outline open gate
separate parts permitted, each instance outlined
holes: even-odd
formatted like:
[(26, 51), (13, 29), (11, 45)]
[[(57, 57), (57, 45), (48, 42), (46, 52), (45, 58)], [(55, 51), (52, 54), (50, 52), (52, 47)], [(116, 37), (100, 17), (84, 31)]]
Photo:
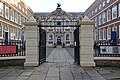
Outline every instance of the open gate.
[(80, 64), (80, 53), (79, 55), (80, 51), (80, 47), (79, 36), (79, 27), (75, 29), (74, 32), (74, 44), (75, 42), (74, 51), (74, 59), (77, 64)]
[(46, 31), (40, 28), (39, 29), (39, 64), (41, 64), (45, 62), (46, 62)]

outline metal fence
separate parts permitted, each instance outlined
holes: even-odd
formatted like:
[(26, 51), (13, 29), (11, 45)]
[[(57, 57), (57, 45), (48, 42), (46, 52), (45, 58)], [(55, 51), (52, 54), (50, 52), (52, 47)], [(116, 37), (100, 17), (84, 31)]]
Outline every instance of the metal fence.
[[(0, 42), (0, 46), (2, 46), (3, 48), (0, 49), (4, 49), (6, 46), (12, 46), (13, 47), (13, 46), (16, 46), (16, 49), (15, 49), (16, 50), (16, 53), (13, 53), (11, 52), (11, 53), (5, 53), (5, 52), (2, 53), (0, 52), (0, 57), (15, 57), (15, 56), (25, 56), (25, 52), (26, 52), (26, 46), (25, 46), (25, 42), (21, 42), (21, 41)], [(12, 49), (9, 47), (9, 49)], [(8, 48), (6, 48), (6, 51)], [(3, 46), (4, 46), (4, 47)], [(1, 51), (1, 50), (0, 50)], [(4, 51), (4, 50), (3, 51)], [(11, 51), (12, 51), (12, 50)]]
[(120, 44), (119, 46), (120, 42), (120, 41), (114, 42), (116, 43), (111, 43), (111, 41), (109, 40), (107, 41), (103, 41), (95, 42), (94, 45), (94, 57), (120, 57)]

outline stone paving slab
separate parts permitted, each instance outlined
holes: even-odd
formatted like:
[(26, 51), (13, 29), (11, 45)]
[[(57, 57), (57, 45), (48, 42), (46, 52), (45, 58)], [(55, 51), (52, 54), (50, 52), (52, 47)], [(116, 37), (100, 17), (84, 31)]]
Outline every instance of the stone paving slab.
[(59, 76), (59, 69), (57, 68), (50, 67), (48, 71), (47, 77), (48, 76), (60, 77)]
[(4, 67), (0, 68), (0, 80), (120, 80), (120, 68), (105, 67), (101, 68), (98, 67), (94, 68), (83, 68), (78, 65), (75, 62), (74, 64), (74, 60), (65, 49), (66, 48), (61, 48), (59, 45), (58, 47), (53, 49), (49, 56), (48, 55), (46, 63), (41, 64), (39, 67), (29, 67), (17, 66), (11, 67), (13, 66)]
[(18, 77), (13, 80), (29, 80), (27, 79), (31, 76), (18, 76)]
[(69, 68), (60, 68), (60, 76), (61, 80), (74, 80), (73, 76)]
[(51, 76), (47, 76), (45, 80), (60, 80), (59, 77)]
[(28, 80), (44, 80), (46, 75), (31, 75)]

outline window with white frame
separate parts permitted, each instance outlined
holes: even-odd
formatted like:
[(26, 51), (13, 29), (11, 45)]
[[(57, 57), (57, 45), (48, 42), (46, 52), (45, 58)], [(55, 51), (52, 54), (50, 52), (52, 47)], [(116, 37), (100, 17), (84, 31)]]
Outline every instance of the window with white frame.
[(108, 27), (107, 30), (107, 39), (108, 41), (111, 37), (111, 27)]
[(100, 3), (99, 7), (99, 11), (102, 7), (102, 6)]
[(102, 15), (102, 23), (105, 23), (106, 21), (106, 12), (103, 12)]
[(99, 40), (102, 40), (103, 36), (103, 30), (99, 30)]
[(103, 4), (103, 8), (104, 7), (106, 3), (104, 0), (102, 6)]
[(107, 12), (107, 22), (111, 20), (111, 9), (108, 9)]
[(18, 29), (16, 27), (15, 32), (15, 39), (18, 40)]
[(3, 27), (1, 21), (0, 24), (0, 37), (3, 37)]
[(120, 2), (119, 4), (119, 18), (120, 16)]
[(110, 1), (111, 0), (106, 0), (106, 3), (109, 3)]
[(19, 5), (19, 9), (21, 10), (21, 5)]
[(14, 4), (14, 0), (11, 0), (12, 4)]
[(10, 28), (10, 39), (12, 39), (13, 41), (14, 37), (14, 29), (12, 25)]
[(97, 7), (95, 10), (95, 14), (97, 11)]
[(13, 21), (14, 21), (14, 10), (12, 9), (10, 9), (10, 20)]
[(22, 9), (23, 13), (25, 10), (23, 7)]
[(112, 19), (118, 18), (117, 17), (117, 6), (113, 6), (115, 7), (112, 7)]
[(23, 17), (21, 17), (21, 22), (22, 26), (24, 26), (23, 22), (25, 22), (25, 18)]
[(0, 2), (0, 16), (3, 16), (3, 4), (4, 3)]
[(51, 33), (49, 36), (49, 40), (53, 40), (53, 37)]
[(98, 35), (97, 30), (95, 30), (94, 35), (94, 39), (95, 41), (98, 40)]
[(107, 37), (106, 30), (106, 29), (103, 29), (103, 40), (106, 40), (106, 35)]
[(120, 24), (119, 26), (119, 40), (120, 38)]
[(15, 16), (15, 22), (18, 23), (18, 13), (16, 11)]
[(20, 17), (18, 19), (20, 20), (18, 21), (21, 26), (21, 16), (20, 13), (18, 17)]
[(94, 13), (94, 11), (92, 11), (92, 16)]
[(66, 34), (66, 40), (69, 40), (69, 34)]
[(97, 27), (97, 16), (95, 19), (95, 27)]
[(101, 25), (101, 20), (102, 18), (100, 13), (99, 18), (99, 25)]
[(5, 7), (5, 18), (9, 19), (9, 8), (6, 4)]

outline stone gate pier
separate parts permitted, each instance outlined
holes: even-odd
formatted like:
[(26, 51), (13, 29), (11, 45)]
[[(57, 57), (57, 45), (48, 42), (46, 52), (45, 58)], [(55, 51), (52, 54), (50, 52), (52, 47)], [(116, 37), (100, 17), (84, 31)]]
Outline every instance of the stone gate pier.
[(93, 50), (93, 36), (94, 22), (90, 20), (86, 15), (80, 23), (79, 31), (80, 35), (79, 37), (80, 43), (80, 65), (84, 67), (94, 67), (95, 65), (93, 54), (94, 53)]

